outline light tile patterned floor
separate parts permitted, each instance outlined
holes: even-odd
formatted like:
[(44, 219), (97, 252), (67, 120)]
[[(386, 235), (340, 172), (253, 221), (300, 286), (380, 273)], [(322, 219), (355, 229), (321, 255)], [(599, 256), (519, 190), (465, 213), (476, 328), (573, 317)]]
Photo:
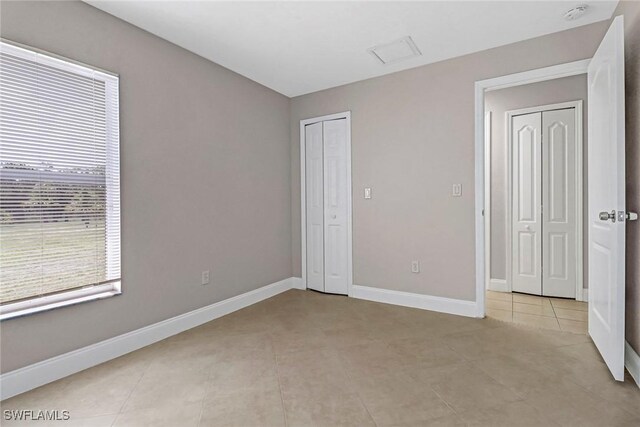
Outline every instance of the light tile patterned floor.
[[(615, 382), (586, 335), (533, 329), (489, 319), (474, 319), (297, 290), (293, 290), (125, 356), (2, 402), (2, 409), (52, 409), (70, 410), (71, 422), (51, 425), (78, 426), (339, 426), (467, 426), (559, 426), (640, 426), (640, 391), (629, 376), (623, 384)], [(30, 424), (5, 422), (3, 426)], [(48, 426), (40, 421), (30, 425)]]
[(523, 294), (487, 291), (486, 310), (488, 317), (503, 321), (517, 323), (537, 328), (565, 331), (575, 333), (587, 334), (587, 303), (573, 300), (535, 296)]

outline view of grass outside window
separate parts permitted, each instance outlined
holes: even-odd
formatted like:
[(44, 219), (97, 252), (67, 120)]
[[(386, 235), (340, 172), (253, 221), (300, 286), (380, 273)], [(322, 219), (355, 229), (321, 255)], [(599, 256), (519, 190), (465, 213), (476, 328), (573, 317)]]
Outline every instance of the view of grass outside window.
[[(39, 170), (22, 165), (2, 163), (0, 167), (0, 185), (2, 197), (0, 204), (0, 260), (2, 284), (0, 292), (1, 303), (106, 281), (106, 244), (105, 211), (106, 197), (104, 181), (104, 169), (56, 171), (43, 168)], [(76, 178), (83, 175), (87, 177), (86, 182), (65, 182), (65, 178)], [(42, 175), (49, 175), (49, 182), (41, 180)]]
[(117, 113), (117, 78), (87, 68), (2, 42), (0, 52), (0, 305), (12, 303), (113, 282), (120, 281), (119, 168)]

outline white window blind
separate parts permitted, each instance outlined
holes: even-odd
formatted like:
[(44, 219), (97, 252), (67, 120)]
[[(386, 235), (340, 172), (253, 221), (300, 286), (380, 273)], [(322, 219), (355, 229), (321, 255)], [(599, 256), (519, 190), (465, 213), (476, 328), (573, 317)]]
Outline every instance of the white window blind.
[(0, 319), (120, 292), (120, 214), (118, 77), (101, 71), (8, 43), (0, 42)]

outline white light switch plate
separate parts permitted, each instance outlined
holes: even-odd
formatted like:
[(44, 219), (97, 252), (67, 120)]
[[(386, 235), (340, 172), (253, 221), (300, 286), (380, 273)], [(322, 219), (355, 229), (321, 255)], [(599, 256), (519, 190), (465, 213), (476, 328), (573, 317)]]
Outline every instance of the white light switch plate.
[(210, 280), (210, 271), (208, 270), (202, 272), (201, 285), (205, 285), (209, 284)]
[(364, 188), (364, 198), (367, 199), (371, 199), (372, 197), (371, 188)]
[(412, 261), (411, 264), (411, 269), (412, 273), (418, 273), (420, 272), (420, 268), (419, 261)]
[(456, 197), (460, 197), (462, 195), (462, 191), (461, 184), (453, 184), (452, 189), (452, 196)]

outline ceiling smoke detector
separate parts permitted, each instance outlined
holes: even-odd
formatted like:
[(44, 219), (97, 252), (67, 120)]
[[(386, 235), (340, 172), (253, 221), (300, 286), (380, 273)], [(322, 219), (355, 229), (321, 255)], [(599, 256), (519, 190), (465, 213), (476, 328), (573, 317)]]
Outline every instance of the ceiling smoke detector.
[(383, 64), (388, 64), (397, 62), (422, 55), (420, 51), (410, 36), (407, 36), (390, 43), (378, 45), (368, 49), (368, 52)]
[(588, 6), (589, 5), (580, 5), (571, 9), (564, 14), (564, 19), (567, 21), (572, 21), (577, 19), (581, 17), (587, 12)]

